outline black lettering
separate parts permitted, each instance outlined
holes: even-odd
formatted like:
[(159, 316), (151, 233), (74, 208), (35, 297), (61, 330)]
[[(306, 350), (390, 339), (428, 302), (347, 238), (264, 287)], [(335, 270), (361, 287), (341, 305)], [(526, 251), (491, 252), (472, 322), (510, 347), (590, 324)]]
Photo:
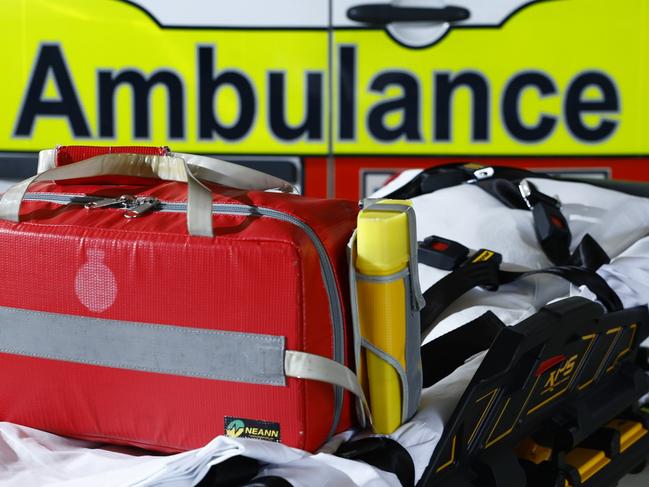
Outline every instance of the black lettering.
[[(214, 47), (198, 47), (198, 60), (199, 94), (198, 98), (199, 110), (199, 138), (204, 139), (212, 139), (214, 133), (226, 140), (235, 140), (240, 139), (247, 135), (252, 126), (254, 119), (256, 102), (253, 87), (249, 81), (242, 74), (232, 71), (224, 71), (215, 75), (214, 70)], [(239, 99), (239, 117), (233, 124), (228, 126), (220, 122), (214, 112), (214, 100), (218, 89), (225, 85), (229, 85), (237, 92)]]
[[(368, 129), (375, 138), (382, 141), (393, 141), (403, 137), (407, 140), (421, 140), (419, 124), (420, 119), (419, 112), (420, 108), (418, 80), (412, 75), (401, 72), (387, 72), (375, 77), (370, 86), (370, 91), (383, 94), (389, 86), (399, 86), (403, 92), (401, 97), (381, 102), (372, 107), (368, 115)], [(389, 126), (385, 118), (390, 114), (398, 111), (402, 112), (399, 124), (395, 126)]]
[(553, 116), (542, 114), (535, 125), (527, 125), (523, 123), (520, 106), (521, 95), (525, 89), (534, 88), (540, 93), (541, 97), (546, 97), (557, 93), (557, 89), (553, 81), (543, 73), (536, 72), (520, 73), (509, 81), (505, 89), (502, 104), (502, 113), (504, 124), (509, 133), (516, 139), (527, 142), (538, 142), (549, 136), (556, 127), (557, 119)]
[(455, 90), (461, 87), (467, 87), (472, 93), (472, 140), (477, 141), (487, 141), (489, 137), (489, 88), (488, 83), (484, 76), (478, 73), (470, 72), (464, 72), (451, 79), (450, 74), (442, 73), (435, 75), (435, 104), (434, 127), (434, 140), (439, 141), (451, 141), (452, 113), (452, 97)]
[(355, 137), (356, 121), (356, 48), (353, 46), (340, 46), (339, 53), (339, 140), (353, 140)]
[[(590, 127), (584, 123), (582, 116), (588, 113), (619, 113), (619, 101), (617, 91), (613, 81), (603, 73), (595, 72), (585, 72), (575, 78), (568, 88), (565, 100), (565, 116), (567, 127), (574, 136), (584, 141), (591, 142), (599, 142), (611, 136), (618, 126), (618, 121), (602, 116), (599, 124), (595, 127)], [(596, 88), (602, 93), (602, 98), (598, 100), (583, 100), (583, 94), (591, 86)]]
[(168, 104), (168, 134), (170, 138), (184, 138), (184, 105), (183, 82), (177, 75), (169, 71), (162, 70), (156, 72), (147, 80), (144, 75), (133, 70), (124, 70), (115, 76), (112, 71), (98, 71), (99, 112), (99, 136), (104, 137), (115, 137), (115, 93), (120, 84), (129, 84), (132, 90), (132, 103), (133, 133), (135, 138), (150, 138), (150, 94), (154, 86), (160, 84), (167, 88)]
[(281, 72), (272, 72), (268, 74), (269, 82), (269, 119), (272, 132), (282, 140), (294, 140), (306, 135), (308, 140), (318, 140), (322, 139), (323, 119), (323, 73), (306, 73), (306, 92), (305, 97), (306, 113), (301, 123), (296, 126), (290, 126), (286, 120), (286, 99), (287, 90), (285, 84), (285, 74)]
[[(35, 120), (40, 116), (67, 118), (70, 126), (75, 137), (90, 137), (90, 131), (84, 115), (62, 52), (59, 46), (54, 44), (43, 44), (39, 50), (35, 64), (14, 134), (18, 136), (29, 136), (32, 132)], [(49, 100), (42, 98), (48, 77), (49, 73), (56, 84), (59, 96), (59, 100)]]

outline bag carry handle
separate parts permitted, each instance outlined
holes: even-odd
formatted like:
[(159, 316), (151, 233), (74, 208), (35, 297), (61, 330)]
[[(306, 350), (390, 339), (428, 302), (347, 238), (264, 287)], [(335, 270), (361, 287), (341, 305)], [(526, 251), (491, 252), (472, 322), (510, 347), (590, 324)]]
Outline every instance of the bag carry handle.
[[(238, 189), (251, 190), (260, 190), (277, 189), (283, 192), (298, 194), (294, 186), (282, 179), (241, 165), (214, 158), (183, 153), (170, 152), (163, 155), (174, 157), (182, 157), (190, 167), (197, 178), (207, 180)], [(41, 173), (60, 166), (56, 165), (58, 149), (40, 150), (37, 173)], [(218, 180), (203, 176), (200, 172), (207, 170), (218, 173)], [(131, 153), (139, 154), (134, 149)], [(107, 153), (106, 155), (115, 153)]]
[[(293, 189), (289, 184), (282, 180), (256, 171), (219, 160), (187, 155), (188, 160), (195, 159), (195, 164), (189, 164), (183, 157), (173, 156), (158, 156), (131, 154), (109, 154), (91, 158), (73, 164), (52, 168), (10, 187), (0, 200), (0, 219), (16, 222), (20, 221), (20, 210), (23, 199), (30, 186), (37, 181), (56, 181), (110, 175), (145, 177), (188, 183), (187, 227), (189, 235), (213, 237), (212, 218), (212, 191), (202, 184), (199, 179), (221, 184), (225, 184), (243, 189), (268, 189), (277, 188), (287, 192)], [(248, 183), (240, 176), (255, 173)], [(231, 166), (235, 166), (236, 175)]]

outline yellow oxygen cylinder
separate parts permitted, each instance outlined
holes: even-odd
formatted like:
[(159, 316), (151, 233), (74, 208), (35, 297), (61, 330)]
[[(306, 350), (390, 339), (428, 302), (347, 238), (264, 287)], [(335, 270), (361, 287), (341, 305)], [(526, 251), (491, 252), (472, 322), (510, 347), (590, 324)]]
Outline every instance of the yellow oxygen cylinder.
[[(359, 377), (369, 400), (375, 431), (381, 434), (390, 434), (400, 426), (402, 421), (402, 384), (397, 370), (385, 360), (387, 354), (405, 369), (407, 296), (403, 271), (407, 268), (410, 257), (409, 226), (407, 213), (395, 207), (394, 212), (388, 207), (383, 210), (376, 209), (376, 205), (411, 205), (410, 201), (394, 200), (382, 200), (359, 212), (357, 228), (357, 255), (356, 259), (358, 311), (361, 335), (370, 346), (363, 346), (362, 362), (359, 366)], [(372, 351), (372, 347), (379, 350)]]

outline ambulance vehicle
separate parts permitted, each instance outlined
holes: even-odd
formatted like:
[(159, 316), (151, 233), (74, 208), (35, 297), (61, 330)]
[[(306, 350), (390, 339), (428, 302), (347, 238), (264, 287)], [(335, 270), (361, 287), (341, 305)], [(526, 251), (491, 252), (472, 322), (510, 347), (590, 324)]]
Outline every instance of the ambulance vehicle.
[(36, 171), (35, 151), (58, 144), (163, 145), (178, 151), (214, 155), (268, 171), (296, 183), (307, 195), (354, 198), (369, 194), (400, 170), (458, 161), (502, 163), (591, 177), (649, 180), (649, 3), (645, 0), (332, 0), (92, 0), (10, 0), (2, 3), (4, 76), (0, 87), (0, 180), (16, 180)]

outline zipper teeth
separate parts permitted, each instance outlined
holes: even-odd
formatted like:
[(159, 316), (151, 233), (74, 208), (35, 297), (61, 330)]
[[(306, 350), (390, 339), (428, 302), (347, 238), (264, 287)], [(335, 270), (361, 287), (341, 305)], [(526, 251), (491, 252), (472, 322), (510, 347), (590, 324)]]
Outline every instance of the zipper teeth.
[[(309, 237), (316, 248), (319, 256), (320, 266), (325, 286), (329, 299), (331, 316), (333, 325), (334, 353), (334, 361), (344, 365), (344, 347), (342, 307), (338, 294), (338, 290), (332, 266), (325, 248), (322, 242), (312, 228), (301, 220), (289, 214), (276, 210), (263, 207), (235, 204), (216, 204), (212, 204), (213, 212), (233, 215), (262, 216), (288, 222), (302, 229)], [(42, 193), (26, 193), (24, 200), (39, 201), (68, 204), (73, 202), (84, 203), (105, 199), (104, 197), (96, 197), (83, 194), (64, 194)], [(335, 403), (335, 410), (330, 437), (334, 434), (340, 419), (343, 398), (342, 389), (336, 385), (334, 389)], [(187, 212), (187, 203), (169, 202), (161, 201), (158, 211), (167, 212)]]

